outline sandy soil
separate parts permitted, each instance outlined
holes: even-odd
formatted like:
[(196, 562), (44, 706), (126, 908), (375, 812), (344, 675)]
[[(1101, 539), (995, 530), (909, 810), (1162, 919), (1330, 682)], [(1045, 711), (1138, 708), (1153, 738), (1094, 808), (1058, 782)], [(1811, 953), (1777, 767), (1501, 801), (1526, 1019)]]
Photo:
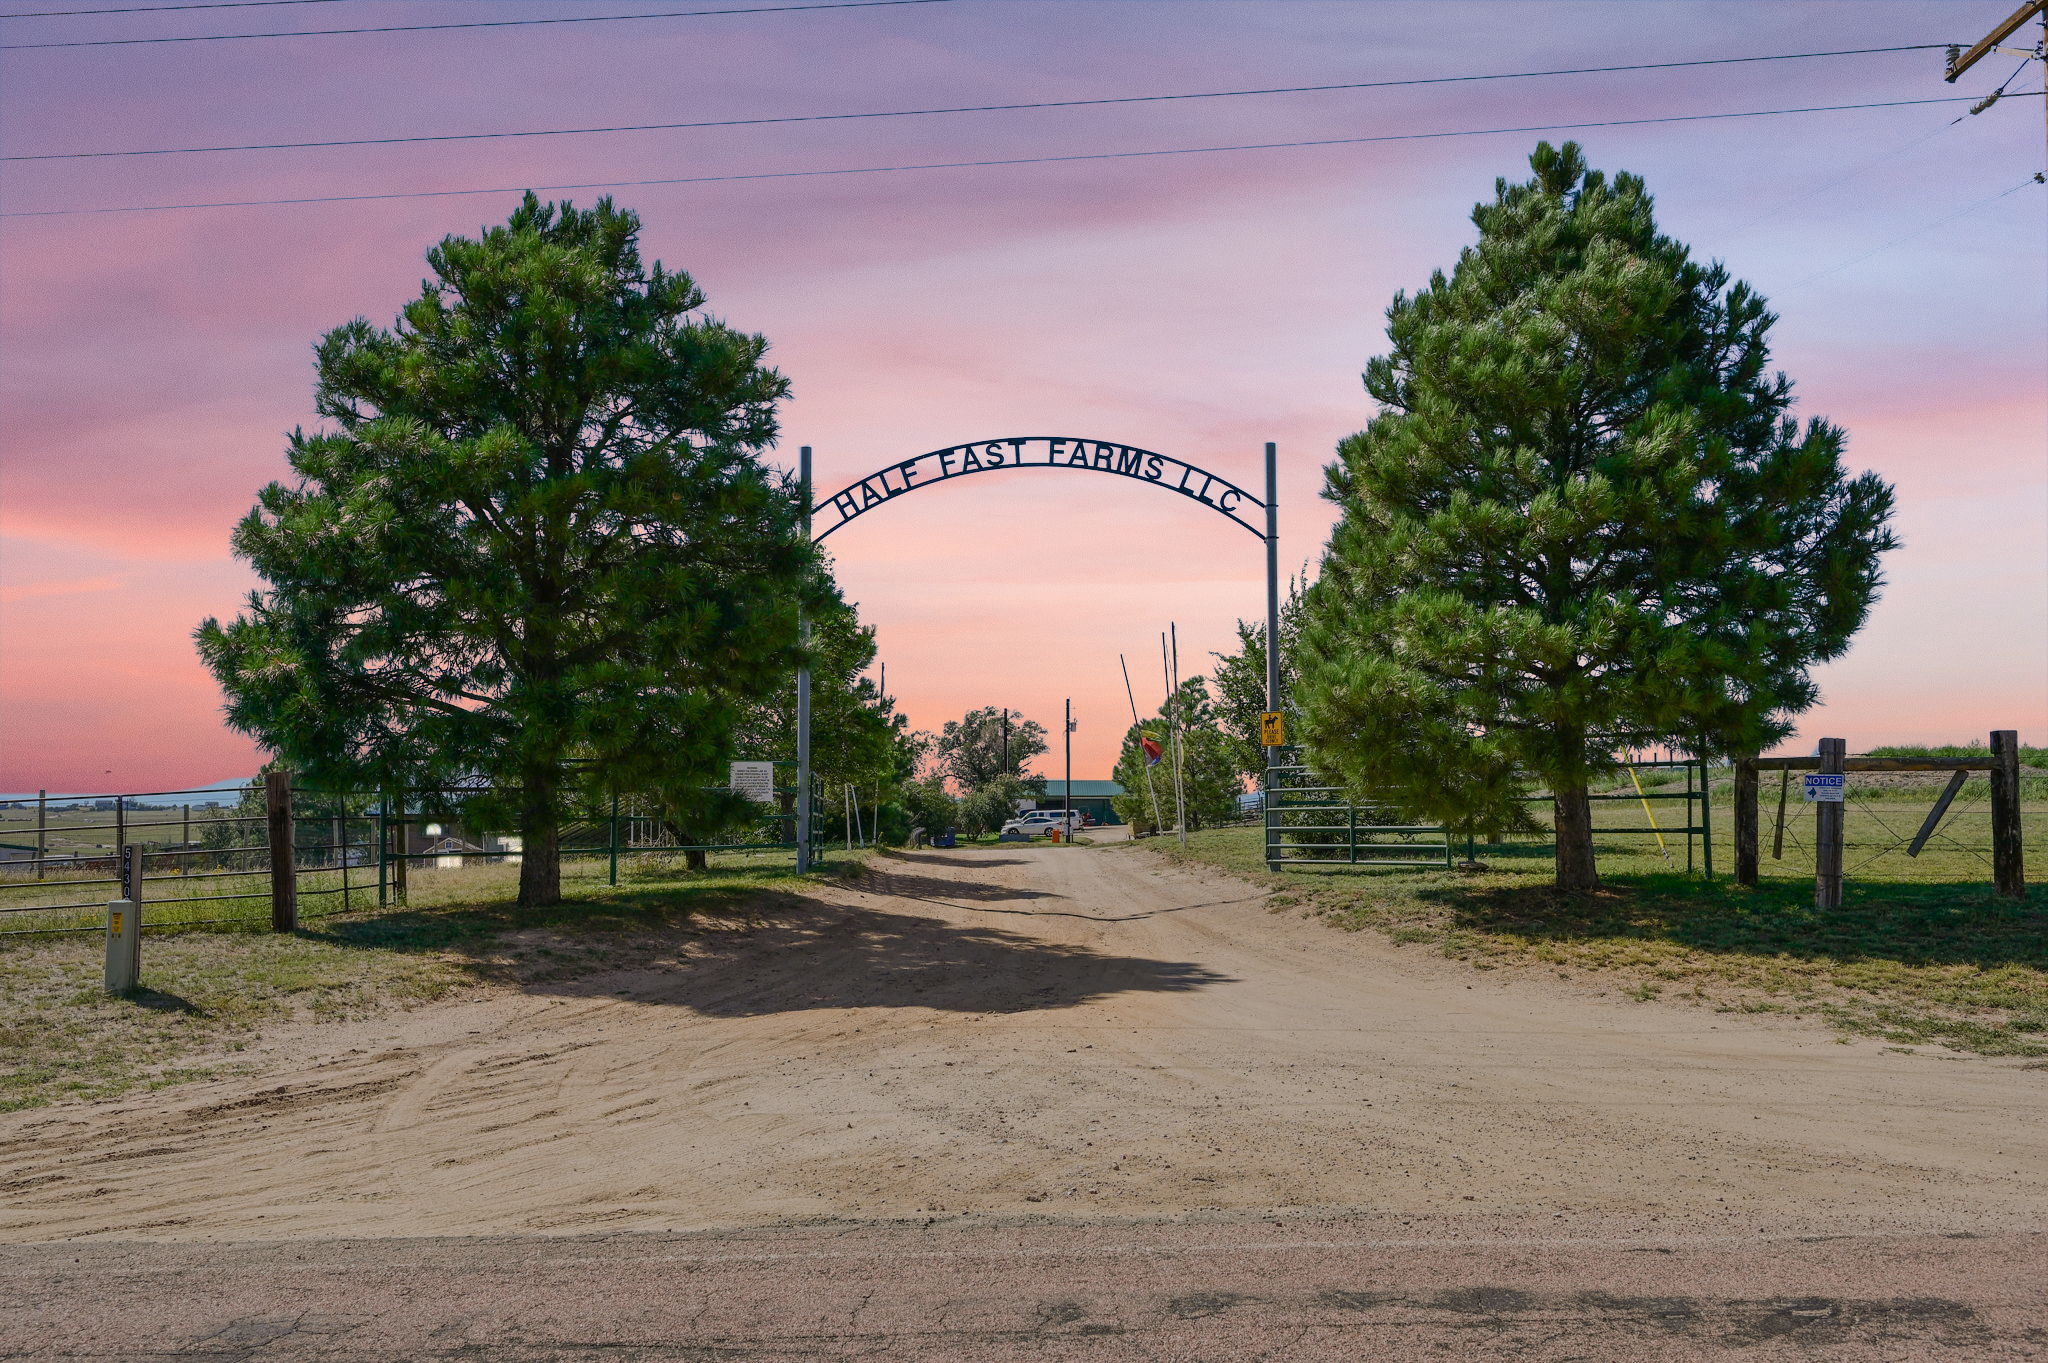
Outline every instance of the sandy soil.
[(0, 1117), (0, 1240), (266, 1240), (698, 1230), (823, 1221), (1076, 1219), (1359, 1210), (1393, 1226), (1407, 1218), (1568, 1238), (1585, 1226), (1602, 1234), (1991, 1233), (2039, 1230), (2048, 1200), (2048, 1073), (2005, 1061), (1897, 1053), (1794, 1025), (1589, 995), (1571, 986), (1483, 974), (1267, 909), (1248, 885), (1166, 866), (1137, 848), (1018, 848), (902, 855), (854, 885), (783, 906), (749, 929), (705, 932), (647, 968), (287, 1036), (258, 1073), (125, 1100)]

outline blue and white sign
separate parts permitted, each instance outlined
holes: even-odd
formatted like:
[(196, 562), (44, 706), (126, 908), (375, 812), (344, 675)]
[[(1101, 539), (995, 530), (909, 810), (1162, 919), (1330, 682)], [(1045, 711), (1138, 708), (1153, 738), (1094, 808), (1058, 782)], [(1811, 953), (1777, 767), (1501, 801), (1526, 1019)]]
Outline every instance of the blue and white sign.
[(1803, 779), (1804, 798), (1808, 802), (1845, 802), (1845, 776), (1841, 774), (1806, 774)]

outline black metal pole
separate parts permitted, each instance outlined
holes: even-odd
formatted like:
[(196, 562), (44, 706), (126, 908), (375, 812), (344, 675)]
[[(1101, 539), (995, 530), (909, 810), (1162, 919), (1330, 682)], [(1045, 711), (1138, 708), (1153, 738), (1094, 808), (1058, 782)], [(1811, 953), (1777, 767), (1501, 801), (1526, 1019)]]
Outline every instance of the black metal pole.
[[(1265, 629), (1266, 651), (1266, 697), (1268, 710), (1277, 711), (1281, 708), (1280, 697), (1278, 545), (1276, 444), (1268, 441), (1264, 448), (1266, 508), (1266, 622)], [(1268, 750), (1269, 764), (1274, 755)]]
[[(813, 855), (811, 741), (812, 680), (808, 654), (810, 634), (810, 622), (804, 617), (799, 624), (799, 644), (803, 652), (797, 676), (796, 715), (797, 778), (795, 831), (797, 847), (797, 871), (804, 874), (812, 869)], [(807, 539), (811, 538), (812, 476), (812, 448), (804, 444), (799, 451), (799, 490), (803, 528)]]

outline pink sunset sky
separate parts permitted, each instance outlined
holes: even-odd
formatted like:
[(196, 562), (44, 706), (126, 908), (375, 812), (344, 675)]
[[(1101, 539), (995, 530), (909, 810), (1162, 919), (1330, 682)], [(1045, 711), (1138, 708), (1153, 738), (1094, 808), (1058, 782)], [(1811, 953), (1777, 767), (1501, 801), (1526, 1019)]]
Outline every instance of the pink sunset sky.
[[(1760, 287), (1782, 316), (1776, 346), (1802, 407), (1847, 426), (1852, 461), (1897, 485), (1901, 537), (1883, 600), (1851, 654), (1821, 671), (1825, 707), (1803, 717), (1800, 740), (1954, 741), (2009, 727), (2048, 737), (2048, 349), (2041, 100), (1961, 118), (1967, 104), (1176, 156), (621, 188), (610, 192), (644, 216), (646, 252), (697, 276), (717, 316), (766, 336), (794, 387), (776, 460), (813, 445), (822, 492), (913, 454), (976, 439), (1043, 434), (1109, 440), (1178, 456), (1256, 489), (1262, 441), (1280, 444), (1283, 570), (1314, 563), (1331, 519), (1317, 491), (1334, 443), (1371, 416), (1357, 374), (1383, 346), (1383, 309), (1471, 240), (1468, 212), (1500, 175), (1519, 177), (1537, 137), (1579, 137), (1594, 165), (1646, 175), (1666, 229)], [(569, 137), (7, 163), (0, 211), (44, 210), (480, 188), (474, 196), (0, 219), (0, 791), (155, 789), (246, 776), (260, 756), (220, 720), (220, 698), (189, 640), (202, 616), (231, 613), (254, 582), (226, 545), (260, 485), (285, 473), (283, 432), (311, 420), (311, 344), (357, 314), (384, 325), (418, 288), (429, 244), (506, 217), (520, 187), (1429, 133), (1983, 94), (2019, 64), (2002, 55), (1948, 87), (1938, 50), (1824, 59), (1225, 99)], [(948, 0), (944, 3), (621, 22), (0, 52), (0, 155), (839, 113), (1352, 82), (1975, 40), (2013, 3), (1348, 3), (1344, 0)], [(1142, 709), (1159, 702), (1158, 632), (1177, 620), (1185, 674), (1263, 609), (1259, 542), (1187, 500), (1115, 478), (1029, 470), (968, 479), (901, 499), (831, 538), (845, 590), (877, 628), (891, 692), (919, 728), (982, 704), (1010, 705), (1056, 729), (1063, 697), (1076, 705), (1075, 775), (1105, 776), (1128, 715), (1117, 654), (1128, 653)], [(325, 3), (0, 21), (9, 44), (677, 10), (676, 0), (334, 0)], [(109, 4), (6, 0), (0, 14)]]

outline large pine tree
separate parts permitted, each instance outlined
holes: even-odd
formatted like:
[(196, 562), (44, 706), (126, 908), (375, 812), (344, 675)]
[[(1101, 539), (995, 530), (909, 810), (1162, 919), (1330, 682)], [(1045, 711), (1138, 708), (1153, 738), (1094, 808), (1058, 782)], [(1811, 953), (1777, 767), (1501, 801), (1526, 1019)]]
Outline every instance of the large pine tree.
[(1794, 422), (1790, 380), (1768, 368), (1771, 313), (1757, 293), (1659, 231), (1641, 178), (1588, 171), (1578, 145), (1537, 147), (1527, 183), (1502, 182), (1472, 216), (1480, 234), (1451, 271), (1389, 308), (1390, 354), (1371, 360), (1363, 379), (1381, 411), (1340, 447), (1324, 492), (1342, 512), (1304, 606), (1296, 704), (1314, 764), (1410, 813), (1481, 828), (1513, 825), (1529, 780), (1552, 791), (1558, 886), (1576, 890), (1597, 884), (1587, 787), (1621, 748), (1665, 741), (1709, 754), (1759, 749), (1781, 738), (1817, 694), (1808, 667), (1842, 653), (1877, 593), (1893, 496), (1876, 476), (1844, 474), (1842, 431), (1824, 421)]
[(794, 482), (760, 463), (787, 381), (762, 363), (766, 342), (697, 313), (705, 298), (689, 276), (641, 262), (637, 216), (604, 200), (586, 212), (528, 197), (507, 223), (471, 239), (449, 236), (427, 254), (433, 275), (389, 331), (356, 319), (318, 343), (316, 409), (330, 428), (290, 437), (291, 481), (270, 484), (235, 533), (234, 548), (269, 582), (232, 623), (203, 622), (198, 647), (227, 694), (229, 719), (315, 782), (411, 788), (487, 783), (505, 792), (480, 812), (511, 821), (523, 833), (522, 903), (559, 900), (559, 830), (574, 797), (719, 780), (742, 708), (794, 665), (799, 606), (821, 609), (832, 589), (804, 532)]

